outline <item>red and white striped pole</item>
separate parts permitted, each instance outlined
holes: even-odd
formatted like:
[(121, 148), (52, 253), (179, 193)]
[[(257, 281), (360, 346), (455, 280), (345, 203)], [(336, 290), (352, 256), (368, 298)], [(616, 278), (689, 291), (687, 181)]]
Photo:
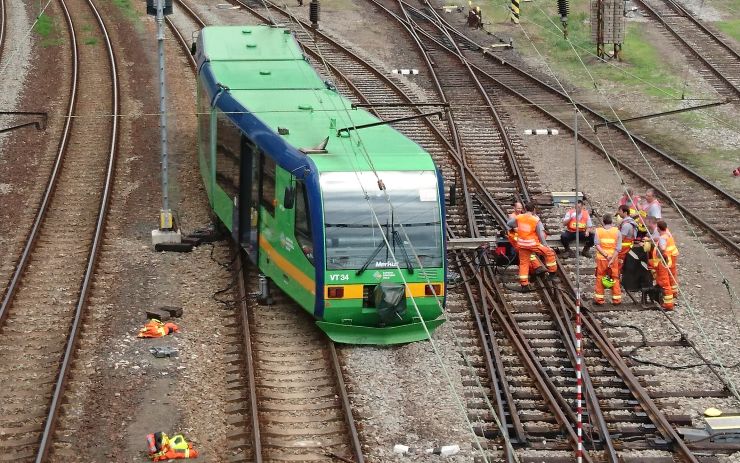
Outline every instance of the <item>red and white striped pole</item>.
[[(580, 253), (576, 253), (575, 303), (575, 327), (576, 379), (576, 420), (577, 438), (576, 463), (582, 463), (583, 455), (582, 408), (582, 337), (581, 314), (580, 275)], [(574, 138), (575, 190), (577, 201), (579, 192), (578, 171), (578, 118), (579, 114), (577, 106), (575, 109)], [(576, 249), (579, 249), (579, 233), (576, 233)]]

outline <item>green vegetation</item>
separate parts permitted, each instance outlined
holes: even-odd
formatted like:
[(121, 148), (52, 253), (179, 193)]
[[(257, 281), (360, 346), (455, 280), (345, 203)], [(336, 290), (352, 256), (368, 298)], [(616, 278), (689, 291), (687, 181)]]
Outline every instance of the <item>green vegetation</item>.
[(93, 37), (87, 37), (89, 38), (85, 38), (83, 42), (86, 45), (96, 45), (98, 42), (97, 38)]
[(43, 13), (38, 19), (38, 20), (34, 26), (34, 32), (44, 38), (48, 38), (53, 31), (54, 25), (53, 18), (47, 14)]
[(714, 22), (715, 26), (728, 36), (731, 37), (740, 42), (740, 19), (732, 19), (730, 20)]
[(54, 17), (43, 13), (38, 19), (33, 29), (36, 34), (41, 37), (40, 45), (43, 47), (56, 46), (65, 43), (60, 33), (59, 28)]
[(112, 3), (117, 7), (122, 10), (125, 16), (131, 19), (138, 19), (138, 14), (131, 0), (112, 0)]

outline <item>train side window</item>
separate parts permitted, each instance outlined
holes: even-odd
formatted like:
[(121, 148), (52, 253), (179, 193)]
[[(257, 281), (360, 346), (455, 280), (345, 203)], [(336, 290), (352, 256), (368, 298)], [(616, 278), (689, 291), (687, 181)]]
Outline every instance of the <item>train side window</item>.
[(230, 198), (234, 198), (238, 196), (239, 192), (239, 180), (241, 145), (241, 132), (230, 120), (225, 114), (218, 112), (217, 117), (217, 135), (216, 158), (216, 178), (217, 182)]
[(307, 191), (304, 182), (296, 181), (295, 214), (295, 236), (301, 248), (310, 261), (313, 262), (313, 247), (310, 216), (308, 205)]
[(274, 161), (268, 156), (262, 154), (262, 159), (261, 204), (271, 215), (274, 215), (275, 209), (275, 201), (276, 165)]

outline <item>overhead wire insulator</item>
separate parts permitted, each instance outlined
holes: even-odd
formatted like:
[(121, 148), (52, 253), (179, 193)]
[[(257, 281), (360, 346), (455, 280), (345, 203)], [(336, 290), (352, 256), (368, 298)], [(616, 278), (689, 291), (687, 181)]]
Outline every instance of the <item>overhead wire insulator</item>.
[(569, 11), (569, 7), (568, 0), (558, 0), (558, 12), (561, 18), (561, 22), (566, 22)]
[(320, 6), (318, 0), (312, 0), (309, 5), (309, 17), (313, 27), (315, 28), (318, 26), (320, 13)]

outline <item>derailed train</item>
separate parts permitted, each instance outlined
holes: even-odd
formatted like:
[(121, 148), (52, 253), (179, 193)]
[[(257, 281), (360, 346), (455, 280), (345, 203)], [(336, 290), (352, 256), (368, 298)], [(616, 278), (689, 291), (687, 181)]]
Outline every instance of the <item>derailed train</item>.
[(201, 171), (212, 210), (263, 273), (317, 320), (318, 326), (335, 342), (366, 344), (392, 344), (421, 340), (442, 323), (446, 275), (443, 178), (427, 152), (386, 124), (360, 128), (380, 121), (365, 110), (356, 109), (312, 68), (290, 31), (279, 27), (257, 26), (204, 27), (195, 46), (198, 69), (199, 158)]

